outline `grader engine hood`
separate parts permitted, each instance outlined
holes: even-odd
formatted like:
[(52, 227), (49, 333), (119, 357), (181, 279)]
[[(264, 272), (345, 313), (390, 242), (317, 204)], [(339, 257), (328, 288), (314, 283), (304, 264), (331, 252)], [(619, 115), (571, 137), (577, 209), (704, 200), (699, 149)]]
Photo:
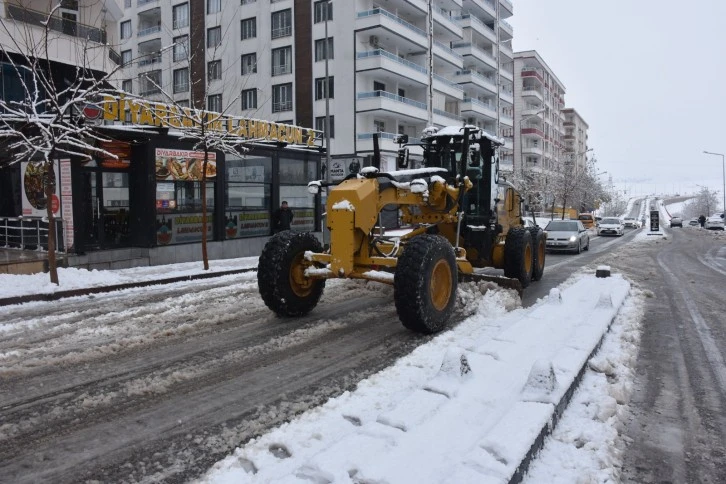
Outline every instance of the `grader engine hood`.
[(355, 252), (359, 249), (364, 238), (375, 225), (378, 213), (379, 182), (373, 178), (355, 178), (346, 180), (331, 190), (327, 203), (327, 225), (331, 234), (331, 269), (335, 275), (342, 277), (353, 272)]

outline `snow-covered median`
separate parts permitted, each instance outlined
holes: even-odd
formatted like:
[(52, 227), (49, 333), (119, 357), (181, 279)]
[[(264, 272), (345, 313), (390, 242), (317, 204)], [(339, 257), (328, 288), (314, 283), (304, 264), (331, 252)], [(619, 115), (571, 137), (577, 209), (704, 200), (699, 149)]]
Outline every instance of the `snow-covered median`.
[(630, 284), (618, 275), (603, 279), (585, 275), (561, 291), (556, 289), (533, 307), (506, 312), (512, 301), (510, 292), (498, 290), (481, 295), (474, 284), (460, 286), (459, 298), (477, 307), (476, 313), (448, 332), (439, 335), (387, 369), (359, 383), (357, 390), (344, 394), (241, 447), (233, 455), (216, 464), (201, 481), (207, 483), (282, 482), (359, 482), (418, 483), (507, 482), (551, 419), (556, 405), (575, 381), (629, 294)]

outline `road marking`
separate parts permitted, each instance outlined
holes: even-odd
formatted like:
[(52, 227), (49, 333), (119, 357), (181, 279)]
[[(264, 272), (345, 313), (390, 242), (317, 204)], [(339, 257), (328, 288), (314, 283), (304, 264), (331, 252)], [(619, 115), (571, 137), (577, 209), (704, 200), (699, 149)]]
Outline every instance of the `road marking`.
[(664, 255), (664, 252), (660, 252), (657, 257), (657, 262), (671, 280), (673, 286), (680, 294), (695, 325), (696, 331), (699, 338), (705, 351), (705, 355), (715, 375), (718, 384), (723, 395), (726, 396), (726, 366), (720, 351), (711, 334), (711, 330), (693, 302), (688, 296), (677, 278), (661, 259)]
[(724, 266), (720, 263), (713, 254), (714, 251), (722, 252), (723, 248), (713, 248), (706, 253), (705, 257), (699, 254), (697, 257), (700, 262), (705, 266), (713, 270), (722, 274), (722, 275), (726, 275), (726, 270), (720, 268)]

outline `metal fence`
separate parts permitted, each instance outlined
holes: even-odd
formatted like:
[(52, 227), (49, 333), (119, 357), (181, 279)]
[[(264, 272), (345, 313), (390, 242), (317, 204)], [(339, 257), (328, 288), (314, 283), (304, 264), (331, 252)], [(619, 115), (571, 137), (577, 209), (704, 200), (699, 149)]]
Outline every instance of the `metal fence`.
[[(0, 219), (0, 247), (44, 251), (48, 251), (48, 238), (49, 226), (48, 221), (38, 217), (4, 217)], [(56, 241), (56, 250), (59, 252), (65, 252), (64, 239), (64, 229), (63, 220), (56, 219), (55, 229)]]

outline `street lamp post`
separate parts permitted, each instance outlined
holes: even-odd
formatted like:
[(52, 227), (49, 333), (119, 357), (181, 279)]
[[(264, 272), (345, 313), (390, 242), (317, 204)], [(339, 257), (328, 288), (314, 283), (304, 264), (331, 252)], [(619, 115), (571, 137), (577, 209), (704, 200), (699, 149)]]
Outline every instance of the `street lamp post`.
[(332, 0), (328, 0), (325, 5), (325, 41), (324, 45), (325, 53), (325, 84), (324, 88), (325, 98), (325, 135), (326, 157), (326, 181), (331, 182), (331, 159), (330, 136), (330, 117), (329, 94), (329, 62), (330, 46), (328, 38), (328, 22), (332, 4)]
[(725, 155), (721, 153), (717, 153), (713, 152), (703, 151), (704, 155), (705, 154), (713, 155), (722, 157), (723, 181), (723, 212), (726, 213), (726, 166)]

